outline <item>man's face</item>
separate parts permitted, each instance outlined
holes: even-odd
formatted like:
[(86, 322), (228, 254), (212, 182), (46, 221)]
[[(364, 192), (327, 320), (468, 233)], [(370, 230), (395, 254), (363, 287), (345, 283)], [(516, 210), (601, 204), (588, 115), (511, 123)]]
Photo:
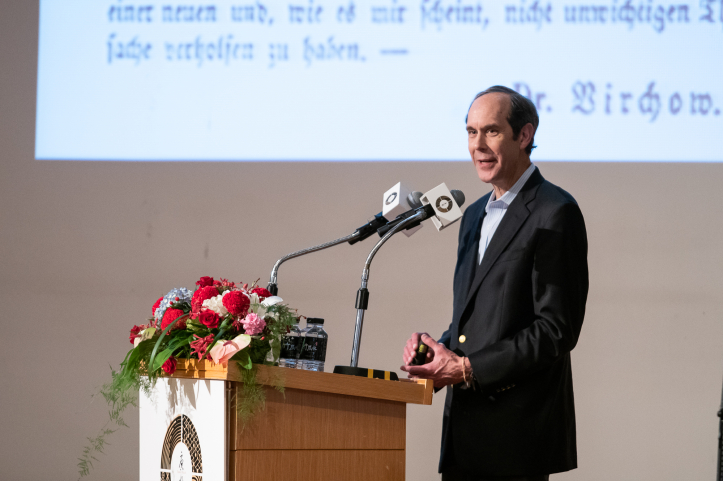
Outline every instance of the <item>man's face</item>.
[(529, 164), (529, 158), (524, 149), (527, 145), (521, 132), (517, 139), (513, 139), (513, 131), (507, 120), (510, 108), (510, 99), (505, 93), (489, 93), (475, 100), (470, 108), (467, 121), (468, 143), (469, 151), (479, 177), (484, 182), (506, 190), (510, 188)]

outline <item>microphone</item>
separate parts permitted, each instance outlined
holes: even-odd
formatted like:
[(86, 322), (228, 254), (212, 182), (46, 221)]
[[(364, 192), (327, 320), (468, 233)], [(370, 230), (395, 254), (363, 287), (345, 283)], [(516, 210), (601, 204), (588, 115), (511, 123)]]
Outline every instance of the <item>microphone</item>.
[(414, 209), (422, 206), (421, 198), (424, 194), (420, 192), (416, 191), (410, 193), (407, 199), (407, 201), (410, 206), (410, 207)]
[[(388, 221), (392, 221), (400, 215), (409, 210), (422, 205), (418, 198), (423, 194), (416, 192), (412, 192), (410, 188), (401, 181), (384, 193), (383, 199), (383, 215)], [(403, 233), (408, 237), (412, 235), (423, 226), (419, 223), (418, 226), (410, 228)]]
[(456, 190), (449, 190), (446, 185), (443, 183), (424, 194), (417, 192), (412, 192), (409, 196), (408, 200), (409, 204), (417, 206), (399, 215), (395, 219), (378, 229), (377, 232), (381, 238), (393, 228), (400, 223), (417, 214), (424, 213), (416, 221), (405, 227), (405, 229), (411, 229), (417, 227), (423, 221), (431, 217), (434, 224), (438, 231), (442, 230), (460, 219), (462, 215), (460, 208), (465, 203), (465, 197), (462, 191)]
[(449, 190), (446, 185), (443, 183), (424, 194), (421, 198), (422, 203), (426, 206), (431, 205), (435, 212), (432, 221), (438, 231), (440, 231), (459, 220), (462, 216), (460, 208), (465, 203), (465, 197), (462, 191), (456, 190)]
[(450, 191), (444, 183), (443, 183), (424, 194), (413, 192), (408, 195), (407, 204), (418, 206), (398, 215), (395, 219), (379, 229), (378, 232), (381, 238), (368, 255), (362, 274), (362, 281), (361, 286), (357, 293), (356, 304), (357, 313), (350, 366), (336, 366), (333, 372), (338, 373), (365, 377), (369, 375), (370, 370), (358, 367), (358, 361), (364, 316), (368, 306), (369, 299), (368, 282), (371, 263), (375, 255), (384, 244), (399, 231), (419, 225), (422, 220), (432, 217), (438, 230), (442, 230), (463, 217), (459, 207), (466, 201), (464, 195), (461, 191), (455, 190)]
[[(383, 194), (383, 211), (377, 214), (370, 219), (368, 223), (360, 227), (354, 232), (359, 234), (346, 242), (352, 245), (368, 238), (389, 222), (401, 214), (411, 209), (421, 207), (422, 203), (420, 199), (423, 194), (421, 192), (413, 191), (403, 182), (399, 182)], [(411, 227), (403, 232), (408, 238), (423, 226), (419, 223), (417, 227)]]

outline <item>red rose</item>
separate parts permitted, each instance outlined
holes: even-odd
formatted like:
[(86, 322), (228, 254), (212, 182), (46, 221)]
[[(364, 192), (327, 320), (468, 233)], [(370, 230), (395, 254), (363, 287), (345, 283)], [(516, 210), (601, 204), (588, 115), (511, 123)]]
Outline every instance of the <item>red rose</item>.
[(134, 325), (132, 329), (130, 331), (130, 335), (129, 339), (131, 344), (134, 344), (135, 338), (139, 335), (141, 330), (142, 330), (139, 326), (135, 325)]
[(212, 277), (204, 276), (203, 275), (196, 283), (196, 285), (200, 288), (206, 287), (215, 285), (214, 284), (214, 280)]
[(213, 311), (208, 309), (206, 309), (200, 313), (199, 318), (199, 322), (205, 326), (210, 329), (217, 328), (220, 322), (220, 316)]
[(177, 364), (177, 359), (172, 356), (171, 356), (163, 363), (162, 368), (164, 372), (169, 375), (173, 374), (176, 370)]
[(270, 297), (271, 297), (271, 293), (266, 289), (261, 287), (257, 287), (252, 290), (251, 293), (253, 293), (257, 294), (260, 299), (264, 299)]
[[(179, 317), (184, 315), (184, 313), (181, 309), (168, 308), (165, 312), (161, 324), (161, 330), (165, 330), (173, 321)], [(182, 329), (186, 327), (185, 323), (184, 321), (180, 321), (175, 324), (171, 330)]]
[(247, 314), (250, 304), (250, 300), (247, 295), (240, 291), (230, 291), (222, 297), (222, 302), (225, 308), (233, 315), (245, 316)]
[(160, 305), (163, 299), (163, 297), (161, 297), (155, 302), (152, 308), (152, 315), (155, 315), (155, 312), (156, 310)]
[(210, 299), (219, 295), (218, 288), (211, 286), (208, 286), (197, 289), (194, 293), (191, 302), (191, 318), (196, 319), (201, 310), (203, 302), (208, 299)]

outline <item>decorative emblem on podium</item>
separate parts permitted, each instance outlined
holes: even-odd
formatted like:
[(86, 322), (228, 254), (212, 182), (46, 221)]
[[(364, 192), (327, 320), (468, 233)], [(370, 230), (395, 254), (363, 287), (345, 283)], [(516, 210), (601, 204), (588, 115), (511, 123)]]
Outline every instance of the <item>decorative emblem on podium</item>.
[(180, 415), (173, 420), (167, 430), (162, 449), (160, 476), (160, 481), (202, 481), (202, 459), (200, 443), (196, 430), (191, 420), (186, 415)]

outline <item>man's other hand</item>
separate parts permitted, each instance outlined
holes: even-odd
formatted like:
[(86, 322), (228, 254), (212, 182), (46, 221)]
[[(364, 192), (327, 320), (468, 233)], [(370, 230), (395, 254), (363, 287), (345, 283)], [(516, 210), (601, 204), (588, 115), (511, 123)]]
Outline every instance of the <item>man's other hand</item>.
[[(464, 370), (466, 369), (471, 372), (471, 367), (465, 363), (466, 359), (457, 355), (448, 349), (442, 344), (437, 343), (432, 337), (425, 333), (415, 333), (407, 343), (404, 356), (405, 364), (400, 369), (408, 373), (410, 379), (430, 379), (434, 381), (434, 388), (440, 388), (452, 384), (456, 384), (464, 381)], [(420, 340), (428, 346), (433, 358), (425, 364), (420, 366), (411, 366), (409, 364), (414, 356), (414, 351)]]

